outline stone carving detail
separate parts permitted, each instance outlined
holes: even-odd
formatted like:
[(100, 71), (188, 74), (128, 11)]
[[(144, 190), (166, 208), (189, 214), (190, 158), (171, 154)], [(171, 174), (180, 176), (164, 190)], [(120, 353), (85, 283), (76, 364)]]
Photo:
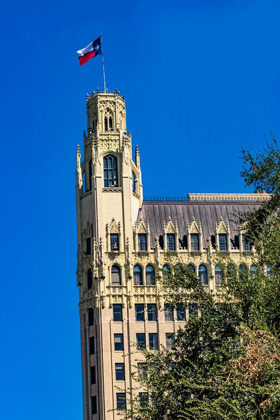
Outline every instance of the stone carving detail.
[(229, 234), (230, 232), (229, 225), (228, 221), (226, 224), (224, 221), (222, 215), (218, 224), (217, 222), (215, 225), (215, 233), (218, 234), (222, 233), (225, 234)]
[(115, 139), (106, 139), (106, 141), (103, 140), (102, 143), (100, 140), (99, 145), (99, 149), (102, 150), (104, 156), (108, 151), (118, 152), (120, 151), (119, 146), (119, 140)]
[(118, 225), (116, 221), (114, 218), (112, 218), (111, 223), (106, 225), (106, 230), (107, 234), (114, 233), (120, 234), (121, 232), (121, 225), (119, 221)]
[(140, 223), (135, 223), (134, 229), (135, 233), (144, 233), (148, 234), (150, 230), (149, 229), (149, 224), (145, 224), (142, 218), (141, 218), (139, 222)]
[(202, 234), (202, 228), (200, 220), (197, 224), (197, 222), (194, 216), (192, 220), (193, 221), (187, 223), (188, 231), (189, 234), (194, 233)]
[(163, 230), (164, 234), (178, 234), (178, 225), (176, 221), (174, 225), (170, 216), (167, 223), (164, 222), (163, 225)]

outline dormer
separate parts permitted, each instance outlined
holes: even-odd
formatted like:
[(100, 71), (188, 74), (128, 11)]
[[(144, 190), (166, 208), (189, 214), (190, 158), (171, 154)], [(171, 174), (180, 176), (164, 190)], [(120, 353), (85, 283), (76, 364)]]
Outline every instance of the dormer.
[(219, 222), (215, 224), (215, 241), (219, 251), (229, 251), (230, 249), (230, 233), (229, 222), (225, 223), (222, 216), (221, 217)]
[(188, 250), (191, 252), (197, 252), (202, 251), (202, 230), (201, 221), (197, 222), (194, 216), (192, 220), (190, 223), (188, 221), (187, 228), (188, 246)]
[(135, 251), (138, 252), (142, 252), (144, 251), (149, 252), (150, 248), (150, 233), (149, 224), (144, 223), (142, 218), (141, 218), (139, 223), (136, 223), (134, 227), (134, 241)]
[(163, 223), (164, 243), (164, 251), (178, 251), (178, 226), (177, 222), (173, 223), (171, 218), (170, 216), (167, 223)]

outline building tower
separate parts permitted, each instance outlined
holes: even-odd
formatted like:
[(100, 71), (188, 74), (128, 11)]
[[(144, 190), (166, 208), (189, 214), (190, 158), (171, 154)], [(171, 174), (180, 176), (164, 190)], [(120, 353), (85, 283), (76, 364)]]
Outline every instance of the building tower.
[[(130, 369), (121, 355), (129, 351), (127, 338), (129, 334), (127, 305), (132, 292), (130, 283), (131, 273), (129, 260), (130, 250), (133, 243), (133, 228), (142, 204), (142, 186), (139, 150), (135, 148), (135, 162), (132, 157), (131, 134), (126, 132), (126, 115), (125, 100), (117, 90), (113, 93), (95, 93), (91, 96), (87, 96), (87, 134), (84, 132), (84, 159), (82, 163), (79, 145), (77, 150), (76, 194), (77, 202), (78, 246), (78, 258), (77, 279), (80, 295), (80, 310), (83, 386), (84, 420), (95, 419), (114, 419), (114, 413), (107, 413), (108, 409), (116, 408), (115, 373), (115, 363), (119, 363), (119, 377), (124, 378), (123, 385), (130, 386)], [(119, 311), (119, 321), (116, 325), (117, 329), (112, 329), (112, 307), (113, 303), (115, 312)], [(115, 354), (113, 350), (116, 340), (120, 342), (116, 347), (123, 349)]]
[(233, 220), (233, 215), (252, 209), (257, 201), (269, 199), (267, 194), (190, 194), (184, 199), (153, 199), (143, 201), (139, 150), (136, 146), (134, 162), (132, 156), (131, 134), (127, 134), (125, 100), (117, 90), (113, 93), (95, 93), (87, 97), (87, 131), (84, 135), (84, 158), (82, 163), (80, 147), (77, 148), (76, 194), (77, 202), (78, 250), (77, 282), (79, 295), (83, 389), (84, 420), (115, 420), (119, 418), (114, 410), (128, 404), (130, 392), (134, 385), (131, 375), (137, 365), (141, 370), (141, 354), (137, 353), (135, 344), (156, 351), (162, 345), (171, 348), (169, 335), (177, 330), (188, 318), (190, 313), (200, 315), (195, 303), (186, 308), (171, 310), (163, 303), (167, 291), (159, 280), (172, 264), (183, 263), (196, 272), (202, 284), (215, 292), (223, 280), (221, 269), (212, 259), (216, 249), (229, 255), (241, 269), (250, 265), (254, 248), (246, 239), (246, 235)]

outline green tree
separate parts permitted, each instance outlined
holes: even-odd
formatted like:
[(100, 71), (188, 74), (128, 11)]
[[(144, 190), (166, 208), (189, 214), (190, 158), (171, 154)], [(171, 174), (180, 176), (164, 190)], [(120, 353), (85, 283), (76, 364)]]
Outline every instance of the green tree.
[(246, 269), (241, 272), (229, 259), (216, 252), (214, 257), (215, 263), (221, 266), (224, 278), (218, 298), (202, 285), (194, 273), (183, 265), (172, 267), (171, 273), (163, 286), (166, 290), (170, 307), (189, 305), (191, 315), (184, 327), (173, 336), (174, 342), (171, 352), (163, 348), (157, 352), (143, 351), (146, 362), (144, 375), (135, 372), (134, 376), (143, 393), (132, 401), (132, 405), (123, 415), (124, 419), (146, 420), (161, 419), (228, 419), (279, 419), (280, 407), (280, 345), (279, 341), (280, 321), (280, 222), (279, 218), (280, 200), (280, 152), (274, 138), (264, 151), (254, 154), (244, 150), (243, 155), (245, 167), (242, 173), (246, 184), (255, 186), (255, 190), (271, 194), (271, 198), (263, 203), (250, 214), (239, 215), (239, 220), (257, 250), (253, 261), (257, 268), (252, 272)]

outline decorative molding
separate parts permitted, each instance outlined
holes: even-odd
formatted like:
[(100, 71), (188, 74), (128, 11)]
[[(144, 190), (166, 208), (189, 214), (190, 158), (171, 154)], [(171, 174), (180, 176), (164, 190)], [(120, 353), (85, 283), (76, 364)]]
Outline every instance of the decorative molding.
[(214, 193), (189, 193), (188, 196), (188, 200), (191, 201), (226, 201), (265, 201), (269, 200), (271, 196), (265, 192), (263, 193), (244, 194), (240, 193), (235, 194), (233, 193), (220, 193), (222, 194)]
[(230, 233), (229, 222), (225, 223), (222, 216), (221, 217), (219, 222), (215, 224), (215, 231), (216, 235), (220, 234), (225, 234), (229, 235)]
[(122, 192), (122, 187), (104, 187), (102, 190), (102, 192)]

